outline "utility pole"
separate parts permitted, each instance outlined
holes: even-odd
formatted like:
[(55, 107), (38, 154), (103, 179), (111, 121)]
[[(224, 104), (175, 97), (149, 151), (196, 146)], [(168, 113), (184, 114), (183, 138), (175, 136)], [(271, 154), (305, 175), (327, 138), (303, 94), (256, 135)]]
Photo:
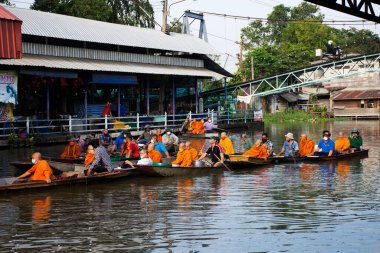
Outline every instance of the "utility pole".
[(240, 40), (240, 45), (239, 60), (239, 67), (242, 71), (243, 69), (243, 40), (241, 35)]
[(167, 31), (167, 26), (168, 10), (168, 0), (163, 0), (163, 21), (161, 29), (162, 32), (166, 33)]
[[(251, 80), (254, 80), (254, 57), (252, 54), (251, 59)], [(253, 50), (252, 53), (253, 55)]]

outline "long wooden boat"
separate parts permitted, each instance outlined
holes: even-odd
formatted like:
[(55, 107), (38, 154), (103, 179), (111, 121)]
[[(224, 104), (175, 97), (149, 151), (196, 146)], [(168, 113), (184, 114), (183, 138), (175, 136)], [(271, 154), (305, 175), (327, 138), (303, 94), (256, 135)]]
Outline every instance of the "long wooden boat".
[(273, 161), (272, 157), (267, 159), (261, 158), (256, 158), (248, 156), (240, 155), (229, 155), (228, 158), (230, 159), (225, 161), (225, 164), (232, 169), (243, 169), (257, 167), (257, 166), (271, 164)]
[(99, 182), (106, 182), (130, 176), (134, 169), (130, 169), (128, 170), (120, 170), (109, 173), (102, 173), (95, 175), (84, 177), (74, 177), (62, 178), (54, 180), (51, 183), (47, 183), (43, 181), (32, 181), (24, 183), (17, 183), (0, 185), (0, 192), (5, 192), (21, 190), (29, 189), (42, 188), (49, 188), (66, 185), (70, 185), (81, 184), (85, 185), (90, 183)]
[(209, 174), (213, 172), (220, 172), (226, 170), (222, 167), (171, 167), (170, 165), (164, 166), (140, 166), (136, 165), (136, 170), (147, 176), (156, 177), (165, 177), (186, 176), (193, 176), (200, 175)]
[(282, 157), (284, 156), (278, 157), (273, 157), (273, 161), (276, 162), (280, 163), (297, 162), (295, 163), (302, 162), (315, 162), (330, 161), (346, 159), (358, 157), (367, 157), (368, 155), (369, 149), (364, 149), (366, 150), (356, 151), (351, 153), (345, 154), (340, 154), (332, 156), (313, 156), (293, 157)]
[(216, 132), (207, 132), (203, 134), (198, 134), (184, 133), (180, 136), (183, 138), (198, 139), (208, 139), (215, 136), (218, 136), (218, 133)]
[[(83, 158), (74, 159), (70, 159), (54, 157), (43, 157), (43, 159), (48, 161), (48, 162), (52, 168), (52, 169), (56, 169), (63, 172), (71, 170), (69, 169), (74, 167), (70, 165), (76, 165), (85, 163)], [(14, 166), (17, 169), (21, 171), (26, 171), (32, 167), (33, 165), (30, 160), (31, 159), (26, 159), (24, 160), (11, 162), (10, 165)], [(115, 163), (127, 160), (134, 161), (140, 159), (138, 158), (133, 158), (135, 157), (129, 158), (121, 157), (119, 158), (114, 160)]]

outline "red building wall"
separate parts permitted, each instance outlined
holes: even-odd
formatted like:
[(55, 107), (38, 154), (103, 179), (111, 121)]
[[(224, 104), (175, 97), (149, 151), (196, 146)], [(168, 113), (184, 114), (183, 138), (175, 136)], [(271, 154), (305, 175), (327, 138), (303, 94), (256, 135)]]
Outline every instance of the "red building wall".
[(22, 59), (22, 50), (21, 29), (22, 21), (14, 15), (1, 6), (0, 7), (0, 59)]

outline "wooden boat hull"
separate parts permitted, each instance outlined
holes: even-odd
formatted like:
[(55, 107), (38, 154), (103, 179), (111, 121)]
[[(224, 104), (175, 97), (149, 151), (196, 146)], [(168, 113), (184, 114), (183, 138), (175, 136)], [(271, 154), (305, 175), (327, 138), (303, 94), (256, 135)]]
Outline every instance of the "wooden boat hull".
[(192, 176), (205, 174), (209, 174), (213, 172), (224, 171), (223, 167), (214, 168), (216, 167), (169, 167), (147, 166), (136, 166), (136, 170), (147, 176), (156, 177), (165, 177), (186, 176)]
[(334, 156), (329, 157), (327, 156), (317, 157), (319, 156), (309, 156), (305, 157), (304, 161), (308, 161), (306, 162), (313, 161), (331, 161), (345, 159), (359, 157), (367, 157), (368, 155), (369, 150), (367, 149), (365, 150), (357, 151), (352, 153), (346, 154), (341, 154)]
[(45, 183), (47, 182), (40, 181), (21, 183), (17, 183), (5, 185), (0, 185), (0, 192), (14, 191), (21, 190), (29, 189), (44, 188), (49, 188), (66, 185), (70, 185), (81, 184), (85, 185), (89, 183), (100, 182), (106, 182), (130, 176), (133, 170), (125, 170), (121, 171), (118, 171), (110, 173), (96, 175), (92, 176), (84, 177), (73, 178), (69, 178), (54, 180), (50, 183)]
[(182, 138), (197, 139), (209, 139), (214, 136), (218, 136), (218, 133), (216, 132), (207, 132), (203, 134), (195, 134), (185, 133), (181, 135)]
[(228, 158), (230, 160), (225, 161), (226, 165), (230, 167), (231, 169), (236, 168), (234, 169), (245, 168), (250, 168), (256, 166), (270, 164), (273, 162), (273, 159), (271, 158), (266, 159), (262, 158), (256, 158), (248, 156), (240, 155), (229, 155)]

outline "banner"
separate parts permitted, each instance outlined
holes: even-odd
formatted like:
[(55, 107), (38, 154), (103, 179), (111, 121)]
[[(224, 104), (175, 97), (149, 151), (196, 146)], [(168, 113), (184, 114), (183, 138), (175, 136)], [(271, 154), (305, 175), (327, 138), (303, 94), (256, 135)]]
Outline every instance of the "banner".
[(13, 104), (17, 104), (18, 102), (18, 98), (17, 100), (18, 94), (17, 86), (18, 78), (17, 73), (14, 71), (0, 71), (0, 103), (4, 103), (6, 104), (10, 103)]
[(250, 96), (237, 96), (237, 100), (240, 102), (245, 102), (243, 103), (250, 104), (251, 102), (252, 96), (248, 95)]
[(261, 110), (255, 110), (254, 113), (254, 121), (263, 121), (263, 111)]

